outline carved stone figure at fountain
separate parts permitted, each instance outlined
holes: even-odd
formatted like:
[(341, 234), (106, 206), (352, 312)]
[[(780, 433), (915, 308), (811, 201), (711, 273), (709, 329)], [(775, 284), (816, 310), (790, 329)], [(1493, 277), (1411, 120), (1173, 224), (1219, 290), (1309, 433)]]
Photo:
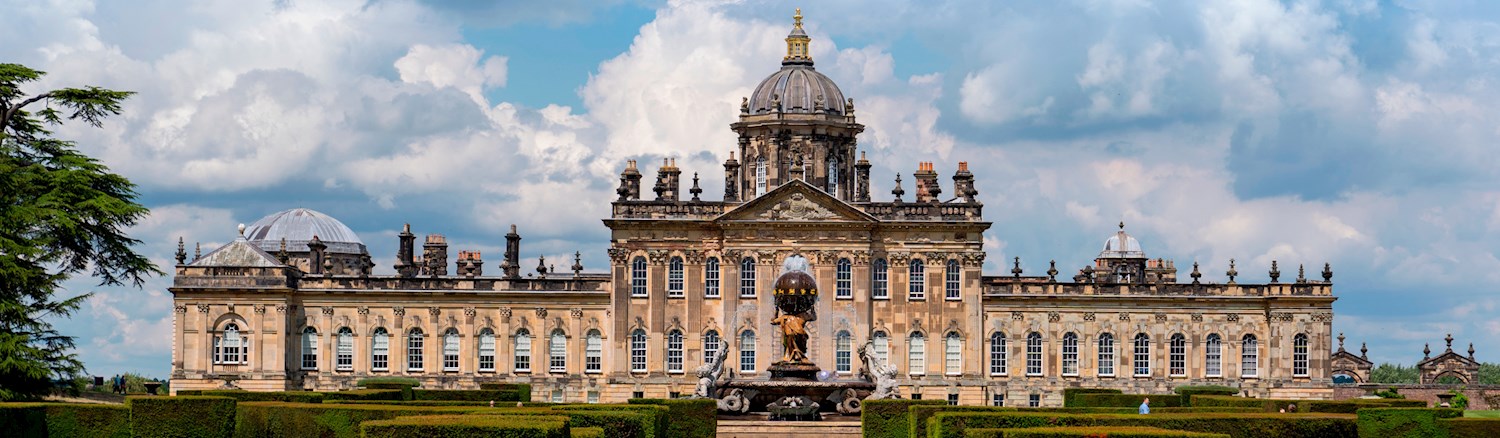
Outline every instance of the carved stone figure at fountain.
[(819, 368), (808, 359), (807, 354), (808, 333), (806, 329), (807, 323), (816, 321), (816, 313), (815, 309), (818, 297), (818, 290), (815, 280), (807, 272), (807, 261), (799, 256), (792, 256), (783, 264), (784, 271), (774, 284), (773, 295), (775, 311), (771, 324), (777, 327), (782, 339), (783, 350), (781, 360), (773, 364), (769, 369), (773, 380), (816, 380)]

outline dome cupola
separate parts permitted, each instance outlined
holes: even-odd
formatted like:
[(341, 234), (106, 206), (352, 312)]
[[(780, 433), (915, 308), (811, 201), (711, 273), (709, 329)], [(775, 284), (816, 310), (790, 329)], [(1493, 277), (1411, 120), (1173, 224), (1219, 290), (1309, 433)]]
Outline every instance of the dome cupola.
[(1144, 252), (1137, 239), (1129, 235), (1123, 230), (1124, 225), (1121, 221), (1118, 232), (1107, 239), (1101, 252), (1097, 258), (1146, 258)]
[(286, 250), (292, 252), (310, 252), (307, 244), (315, 237), (327, 246), (326, 252), (337, 254), (366, 254), (366, 247), (352, 230), (337, 219), (317, 211), (305, 208), (294, 208), (269, 215), (255, 222), (249, 226), (244, 234), (245, 238), (264, 251), (274, 253), (280, 250), (283, 238), (287, 246)]
[(810, 38), (802, 27), (802, 16), (798, 8), (793, 29), (786, 38), (787, 52), (782, 61), (782, 68), (761, 81), (744, 105), (742, 112), (750, 114), (790, 113), (846, 115), (846, 100), (840, 89), (831, 79), (815, 70), (810, 51)]

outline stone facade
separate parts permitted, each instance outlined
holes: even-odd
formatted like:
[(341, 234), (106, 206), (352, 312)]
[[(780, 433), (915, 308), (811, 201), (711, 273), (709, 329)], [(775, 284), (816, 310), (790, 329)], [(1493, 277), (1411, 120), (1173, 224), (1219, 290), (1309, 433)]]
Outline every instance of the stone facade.
[[(173, 291), (176, 308), (172, 390), (234, 386), (255, 390), (343, 389), (368, 376), (411, 376), (431, 387), (471, 388), (484, 381), (530, 382), (538, 400), (619, 402), (634, 396), (661, 397), (692, 393), (696, 378), (687, 372), (703, 363), (707, 348), (729, 349), (728, 369), (735, 379), (765, 379), (781, 342), (773, 333), (772, 283), (789, 255), (807, 257), (820, 294), (815, 321), (808, 323), (810, 359), (837, 380), (861, 378), (856, 348), (867, 343), (901, 370), (902, 395), (963, 403), (1059, 406), (1063, 387), (1106, 387), (1133, 393), (1163, 393), (1178, 385), (1220, 384), (1241, 387), (1246, 395), (1305, 398), (1331, 397), (1332, 272), (1283, 284), (1273, 263), (1271, 284), (1236, 284), (1233, 264), (1225, 284), (1204, 283), (1195, 263), (1189, 283), (1180, 283), (1172, 260), (1150, 259), (1122, 224), (1093, 263), (1060, 280), (1054, 263), (1044, 275), (1023, 275), (1018, 259), (1008, 274), (983, 274), (985, 221), (973, 174), (960, 161), (947, 198), (934, 163), (922, 162), (911, 175), (911, 198), (898, 177), (891, 201), (875, 201), (869, 192), (870, 162), (857, 155), (855, 104), (814, 70), (798, 18), (782, 68), (741, 105), (738, 154), (725, 161), (726, 194), (718, 201), (703, 200), (695, 175), (689, 197), (681, 196), (681, 170), (669, 159), (658, 170), (650, 198), (643, 199), (641, 168), (628, 161), (606, 225), (611, 231), (609, 272), (585, 274), (576, 258), (571, 273), (558, 274), (542, 259), (535, 274), (521, 275), (520, 235), (512, 228), (497, 275), (486, 275), (480, 253), (462, 251), (450, 268), (446, 239), (429, 235), (420, 254), (409, 227), (400, 233), (395, 275), (372, 275), (368, 254), (324, 255), (317, 236), (258, 233), (190, 261), (180, 250)], [(272, 255), (275, 239), (314, 242)], [(359, 242), (327, 242), (346, 249)]]

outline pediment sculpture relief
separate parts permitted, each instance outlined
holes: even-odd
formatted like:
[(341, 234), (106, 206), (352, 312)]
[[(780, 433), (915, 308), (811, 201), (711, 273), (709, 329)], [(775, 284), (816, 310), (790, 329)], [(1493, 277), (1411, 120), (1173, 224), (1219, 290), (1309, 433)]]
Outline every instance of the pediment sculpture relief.
[(769, 209), (760, 213), (759, 217), (763, 219), (778, 220), (816, 220), (837, 218), (839, 216), (826, 208), (808, 199), (802, 193), (795, 193), (786, 199), (779, 202)]

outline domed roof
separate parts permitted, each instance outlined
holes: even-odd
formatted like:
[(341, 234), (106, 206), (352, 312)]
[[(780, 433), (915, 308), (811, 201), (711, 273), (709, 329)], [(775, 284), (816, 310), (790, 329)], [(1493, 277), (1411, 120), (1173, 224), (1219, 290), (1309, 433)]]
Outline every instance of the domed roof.
[(288, 252), (308, 252), (307, 242), (316, 236), (325, 244), (329, 253), (362, 254), (366, 253), (366, 247), (353, 231), (335, 218), (314, 210), (303, 208), (294, 208), (269, 215), (255, 222), (247, 228), (245, 235), (247, 239), (261, 249), (271, 253), (279, 251), (282, 240), (285, 239)]
[(1101, 252), (1098, 258), (1145, 258), (1145, 254), (1137, 239), (1129, 235), (1123, 230), (1124, 225), (1122, 221), (1120, 225), (1120, 230), (1114, 235), (1107, 239)]
[(775, 113), (778, 103), (783, 113), (822, 113), (840, 115), (845, 114), (845, 97), (832, 79), (814, 70), (810, 60), (805, 64), (784, 64), (781, 69), (767, 77), (758, 85), (747, 103), (749, 112), (753, 114)]
[(823, 114), (844, 115), (846, 110), (846, 101), (840, 89), (831, 79), (815, 70), (810, 53), (810, 39), (802, 27), (802, 16), (798, 8), (793, 29), (786, 39), (788, 47), (781, 69), (761, 81), (747, 101), (744, 110), (750, 114), (776, 113), (778, 106), (783, 113)]

